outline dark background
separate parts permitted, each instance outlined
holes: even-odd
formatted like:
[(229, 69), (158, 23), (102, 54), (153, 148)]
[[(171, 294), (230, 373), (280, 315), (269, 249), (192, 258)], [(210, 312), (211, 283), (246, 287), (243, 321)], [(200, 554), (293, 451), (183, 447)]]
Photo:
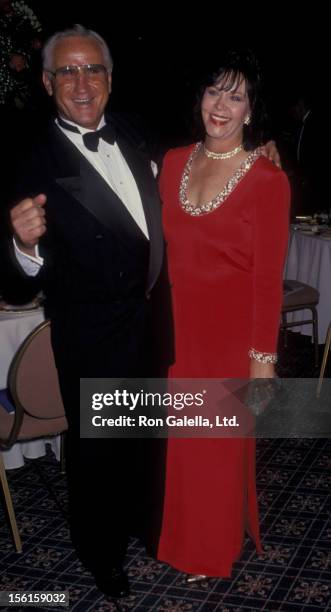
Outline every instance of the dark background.
[(189, 128), (194, 95), (201, 72), (221, 56), (222, 48), (242, 46), (248, 46), (257, 52), (264, 71), (270, 113), (275, 134), (287, 120), (287, 110), (296, 94), (304, 90), (312, 96), (320, 95), (320, 83), (327, 75), (324, 65), (326, 58), (324, 49), (327, 39), (324, 29), (326, 19), (311, 6), (306, 12), (302, 5), (296, 7), (289, 3), (284, 6), (267, 3), (261, 7), (243, 6), (236, 1), (230, 4), (204, 2), (168, 4), (156, 2), (152, 5), (94, 1), (85, 5), (81, 2), (60, 0), (54, 3), (37, 0), (27, 0), (41, 21), (46, 37), (58, 29), (80, 23), (99, 32), (108, 42), (114, 59), (113, 88), (111, 99), (111, 108), (139, 115), (170, 145), (189, 139)]
[[(244, 5), (235, 0), (225, 3), (212, 3), (207, 0), (198, 0), (189, 4), (167, 4), (156, 1), (149, 6), (144, 3), (129, 4), (123, 0), (113, 1), (88, 0), (88, 5), (82, 1), (59, 0), (52, 2), (45, 0), (25, 0), (41, 21), (45, 38), (60, 29), (79, 23), (100, 33), (107, 41), (114, 59), (113, 88), (111, 99), (111, 109), (137, 116), (150, 137), (157, 154), (152, 157), (158, 161), (169, 147), (184, 144), (193, 140), (190, 130), (192, 108), (200, 74), (221, 57), (223, 48), (250, 47), (256, 52), (264, 70), (271, 120), (272, 135), (276, 138), (284, 169), (290, 174), (294, 148), (289, 153), (288, 140), (283, 138), (289, 124), (289, 109), (294, 97), (304, 91), (312, 98), (318, 128), (313, 149), (316, 164), (319, 192), (326, 191), (327, 170), (320, 172), (330, 156), (323, 154), (327, 147), (330, 118), (329, 70), (329, 17), (316, 3), (312, 6), (272, 3), (256, 6), (251, 2)], [(40, 86), (37, 107), (27, 119), (24, 113), (7, 116), (7, 108), (1, 124), (3, 159), (0, 200), (0, 234), (6, 230), (6, 211), (19, 168), (49, 117), (49, 99)], [(313, 198), (319, 208), (330, 199), (319, 195)], [(302, 214), (300, 201), (298, 211)]]

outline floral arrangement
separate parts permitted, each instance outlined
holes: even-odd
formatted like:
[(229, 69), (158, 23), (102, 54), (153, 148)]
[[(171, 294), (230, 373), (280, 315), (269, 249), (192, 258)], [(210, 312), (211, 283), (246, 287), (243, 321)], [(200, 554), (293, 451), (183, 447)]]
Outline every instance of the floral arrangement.
[[(40, 47), (36, 45), (42, 32), (42, 26), (33, 11), (23, 0), (13, 0), (10, 4), (11, 11), (0, 15), (0, 105), (7, 104), (12, 104), (20, 108), (24, 106), (30, 94), (30, 85), (31, 75), (29, 72), (29, 64), (34, 51)], [(11, 64), (15, 55), (22, 58), (20, 67), (16, 64)]]
[(31, 8), (30, 8), (21, 0), (14, 0), (12, 4), (13, 9), (16, 14), (21, 16), (24, 19), (29, 21), (32, 28), (37, 32), (41, 32), (42, 28), (40, 23)]
[(12, 52), (12, 43), (10, 37), (5, 34), (0, 32), (0, 105), (4, 104), (6, 100), (6, 97), (12, 89), (12, 78), (8, 69), (7, 64), (8, 58)]

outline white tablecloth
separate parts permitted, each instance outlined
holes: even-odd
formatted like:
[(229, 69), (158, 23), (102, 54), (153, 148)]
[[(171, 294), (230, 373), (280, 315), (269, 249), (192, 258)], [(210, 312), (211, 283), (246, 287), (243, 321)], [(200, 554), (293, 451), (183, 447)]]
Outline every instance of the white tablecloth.
[[(320, 294), (320, 299), (318, 307), (319, 343), (324, 343), (328, 327), (331, 320), (331, 240), (320, 235), (303, 234), (299, 231), (292, 230), (291, 233), (285, 272), (285, 277), (292, 280), (297, 280), (308, 284), (319, 290)], [(312, 335), (312, 325), (306, 325), (301, 327), (301, 333), (308, 335)], [(298, 313), (293, 313), (294, 320), (299, 320), (302, 316), (302, 312)], [(306, 311), (305, 315), (310, 316), (309, 311)]]
[[(24, 313), (5, 312), (0, 310), (0, 389), (6, 388), (8, 372), (13, 357), (20, 346), (30, 332), (44, 320), (44, 313), (42, 308)], [(6, 470), (21, 467), (24, 463), (24, 457), (29, 458), (35, 458), (45, 455), (45, 444), (50, 442), (53, 450), (59, 460), (60, 453), (60, 435), (52, 438), (39, 439), (34, 441), (16, 443), (10, 450), (2, 451), (5, 466)]]

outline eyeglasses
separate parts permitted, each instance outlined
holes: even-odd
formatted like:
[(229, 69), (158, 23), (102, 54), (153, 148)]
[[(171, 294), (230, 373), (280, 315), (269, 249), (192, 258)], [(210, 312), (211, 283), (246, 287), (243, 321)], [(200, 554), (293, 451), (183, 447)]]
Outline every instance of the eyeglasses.
[(96, 80), (100, 78), (100, 76), (106, 74), (108, 71), (104, 65), (100, 64), (85, 64), (83, 65), (69, 65), (57, 68), (56, 71), (46, 70), (51, 74), (58, 80), (62, 82), (71, 82), (77, 79), (81, 71), (89, 80)]

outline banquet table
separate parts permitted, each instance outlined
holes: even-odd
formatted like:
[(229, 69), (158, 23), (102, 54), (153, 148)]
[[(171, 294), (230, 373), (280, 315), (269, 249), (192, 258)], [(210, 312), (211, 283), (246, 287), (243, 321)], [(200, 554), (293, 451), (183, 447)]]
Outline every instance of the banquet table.
[[(320, 294), (320, 299), (317, 307), (318, 315), (318, 335), (319, 343), (324, 343), (331, 318), (331, 236), (292, 229), (290, 234), (290, 238), (285, 270), (285, 278), (300, 281), (310, 285), (319, 290)], [(300, 328), (301, 333), (312, 336), (312, 325), (305, 325)], [(292, 320), (298, 320), (302, 319), (302, 312), (297, 313), (292, 313)], [(310, 316), (309, 311), (305, 311), (305, 315)]]
[[(32, 310), (10, 311), (0, 310), (0, 389), (5, 389), (7, 386), (7, 380), (9, 368), (12, 360), (19, 347), (31, 331), (32, 332), (44, 319), (44, 310), (40, 307)], [(60, 436), (56, 436), (51, 438), (44, 438), (36, 440), (16, 443), (10, 450), (1, 451), (6, 469), (12, 469), (20, 467), (24, 464), (24, 457), (32, 459), (45, 455), (46, 451), (45, 444), (50, 442), (53, 450), (58, 460), (60, 455)]]

